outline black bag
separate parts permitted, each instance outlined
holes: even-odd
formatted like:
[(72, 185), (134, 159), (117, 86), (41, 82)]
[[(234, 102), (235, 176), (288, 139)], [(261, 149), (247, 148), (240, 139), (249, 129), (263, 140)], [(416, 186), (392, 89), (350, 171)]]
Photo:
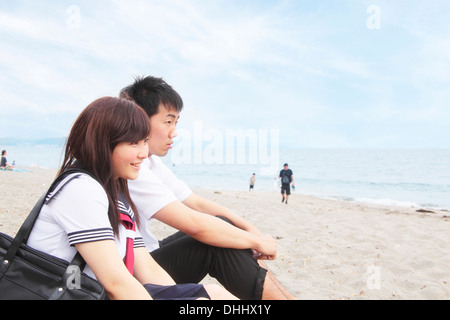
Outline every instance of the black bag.
[(282, 170), (281, 173), (281, 182), (284, 184), (289, 184), (291, 181), (289, 169), (287, 170)]
[(79, 169), (70, 169), (57, 177), (49, 189), (36, 204), (14, 238), (0, 232), (0, 300), (101, 300), (106, 298), (106, 293), (103, 286), (96, 280), (81, 272), (86, 263), (78, 252), (70, 263), (64, 260), (34, 249), (26, 245), (30, 233), (44, 203), (46, 197), (61, 180), (71, 173), (80, 172), (89, 173)]

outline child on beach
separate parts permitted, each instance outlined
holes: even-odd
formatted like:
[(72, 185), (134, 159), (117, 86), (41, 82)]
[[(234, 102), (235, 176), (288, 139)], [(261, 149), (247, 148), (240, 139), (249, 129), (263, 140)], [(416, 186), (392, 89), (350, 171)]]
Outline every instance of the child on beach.
[[(93, 175), (96, 179), (84, 173), (70, 174), (57, 188), (50, 201), (44, 205), (31, 233), (28, 243), (31, 247), (69, 261), (79, 252), (86, 262), (85, 273), (96, 278), (104, 287), (109, 299), (207, 299), (211, 298), (224, 299), (233, 299), (234, 297), (218, 285), (177, 284), (152, 258), (146, 250), (138, 228), (138, 217), (136, 208), (129, 195), (127, 179), (133, 180), (138, 177), (142, 161), (148, 157), (148, 137), (150, 130), (150, 124), (144, 111), (133, 102), (118, 98), (106, 97), (92, 102), (80, 115), (73, 126), (66, 144), (64, 160), (59, 172), (74, 167), (81, 168)], [(124, 220), (137, 227), (134, 232), (124, 227)]]

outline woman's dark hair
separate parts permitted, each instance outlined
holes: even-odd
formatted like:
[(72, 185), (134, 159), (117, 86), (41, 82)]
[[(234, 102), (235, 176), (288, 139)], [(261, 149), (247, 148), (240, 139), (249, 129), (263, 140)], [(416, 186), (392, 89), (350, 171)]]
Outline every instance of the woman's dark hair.
[(180, 113), (183, 107), (183, 101), (180, 95), (169, 85), (161, 78), (152, 77), (151, 75), (146, 77), (136, 77), (135, 82), (131, 85), (121, 90), (120, 97), (126, 99), (130, 99), (136, 102), (141, 107), (142, 107), (149, 117), (151, 117), (157, 113), (160, 105), (164, 106), (170, 110), (174, 110)]
[(64, 160), (59, 172), (60, 173), (70, 167), (81, 167), (94, 175), (103, 187), (107, 195), (109, 203), (108, 215), (115, 234), (117, 235), (120, 221), (117, 200), (121, 192), (135, 213), (136, 220), (138, 218), (137, 210), (129, 194), (127, 180), (116, 177), (112, 163), (112, 154), (115, 147), (122, 142), (136, 142), (146, 139), (150, 132), (150, 123), (144, 111), (132, 101), (111, 97), (104, 97), (93, 102), (85, 108), (74, 123), (66, 143)]

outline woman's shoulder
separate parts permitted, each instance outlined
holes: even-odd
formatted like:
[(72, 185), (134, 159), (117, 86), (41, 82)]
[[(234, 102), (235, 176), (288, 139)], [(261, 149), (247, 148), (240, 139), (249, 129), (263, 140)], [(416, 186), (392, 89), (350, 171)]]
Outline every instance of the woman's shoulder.
[(61, 196), (70, 196), (71, 198), (90, 199), (96, 199), (101, 201), (108, 202), (106, 192), (98, 181), (86, 174), (82, 173), (78, 173), (71, 176), (69, 176), (67, 180), (63, 181), (65, 182), (61, 189)]

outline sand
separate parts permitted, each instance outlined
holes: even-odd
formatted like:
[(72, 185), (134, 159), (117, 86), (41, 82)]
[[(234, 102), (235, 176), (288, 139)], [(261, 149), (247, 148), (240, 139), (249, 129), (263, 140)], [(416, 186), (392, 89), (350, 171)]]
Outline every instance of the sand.
[[(287, 204), (282, 204), (279, 193), (263, 192), (243, 192), (219, 190), (195, 190), (199, 195), (226, 206), (250, 221), (262, 231), (277, 238), (278, 255), (276, 260), (266, 263), (284, 287), (299, 299), (319, 299), (324, 300), (347, 299), (394, 300), (415, 299), (419, 300), (450, 299), (450, 212), (442, 210), (431, 210), (434, 212), (418, 212), (418, 208), (392, 207), (323, 199), (294, 193)], [(56, 170), (23, 167), (29, 172), (0, 172), (0, 232), (14, 235), (33, 206), (55, 177)], [(172, 228), (157, 222), (152, 225), (152, 232), (161, 238), (173, 232)]]

